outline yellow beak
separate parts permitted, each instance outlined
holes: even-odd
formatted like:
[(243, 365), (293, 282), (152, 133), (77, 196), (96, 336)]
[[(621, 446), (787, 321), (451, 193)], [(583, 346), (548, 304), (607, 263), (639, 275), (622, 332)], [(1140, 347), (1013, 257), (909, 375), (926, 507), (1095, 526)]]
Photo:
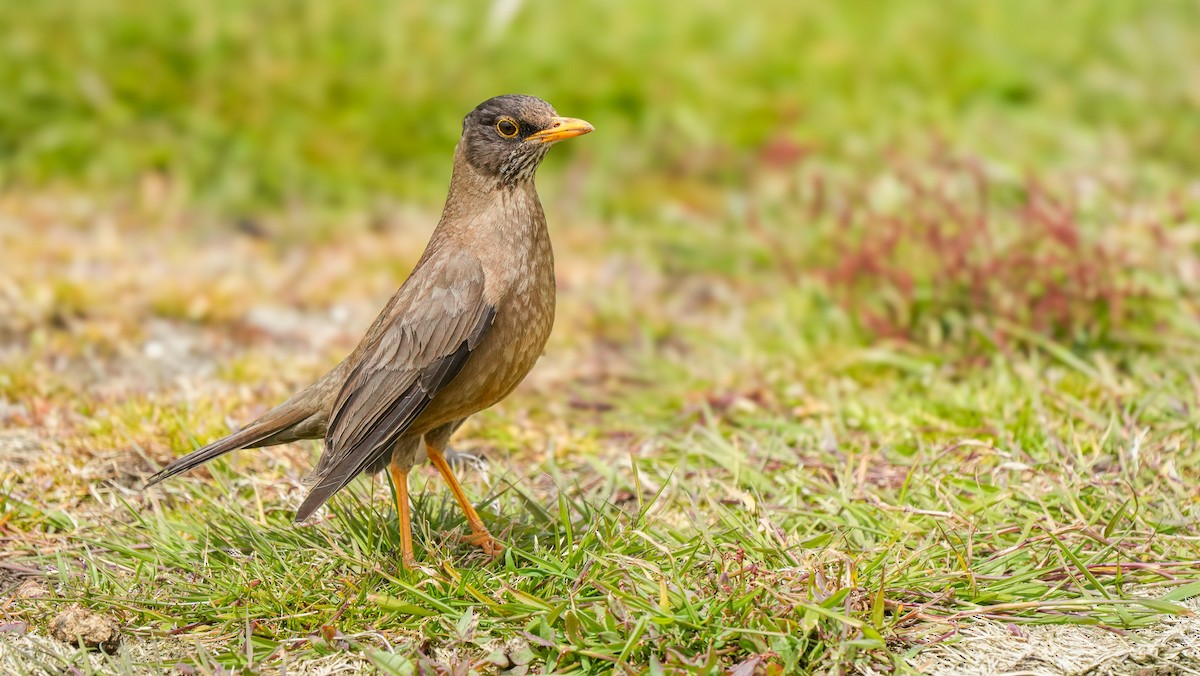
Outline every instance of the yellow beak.
[(594, 131), (594, 127), (589, 123), (580, 119), (564, 117), (554, 117), (550, 126), (527, 137), (527, 141), (546, 143), (551, 143), (583, 135)]

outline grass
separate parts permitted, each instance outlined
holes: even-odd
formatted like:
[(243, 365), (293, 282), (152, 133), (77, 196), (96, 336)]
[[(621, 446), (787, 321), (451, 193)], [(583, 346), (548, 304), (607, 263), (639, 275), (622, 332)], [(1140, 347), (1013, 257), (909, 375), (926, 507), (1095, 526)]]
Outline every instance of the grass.
[[(0, 21), (16, 27), (0, 48), (0, 77), (14, 85), (0, 104), (0, 665), (18, 671), (249, 673), (371, 666), (385, 673), (785, 673), (914, 670), (923, 652), (981, 625), (1096, 625), (1117, 633), (1158, 626), (1199, 592), (1200, 542), (1196, 537), (1198, 331), (1195, 72), (1187, 3), (1011, 4), (767, 4), (736, 12), (712, 2), (690, 11), (593, 3), (568, 15), (523, 3), (509, 23), (490, 5), (442, 8), (363, 2), (334, 5), (178, 2), (149, 14), (125, 0), (0, 6)], [(441, 199), (459, 116), (480, 98), (504, 90), (536, 90), (600, 130), (547, 162), (540, 181), (559, 257), (559, 320), (545, 357), (514, 397), (469, 422), (457, 442), (490, 458), (488, 472), (465, 471), (467, 489), (509, 549), (492, 563), (462, 542), (463, 519), (432, 471), (413, 474), (419, 571), (401, 569), (389, 486), (380, 478), (359, 480), (311, 524), (291, 524), (315, 444), (245, 452), (145, 493), (140, 482), (161, 464), (265, 410), (343, 356), (421, 252)], [(65, 605), (78, 603), (120, 622), (128, 648), (110, 657), (35, 642)]]
[(855, 2), (833, 9), (822, 3), (760, 0), (736, 9), (716, 0), (651, 8), (628, 2), (578, 2), (568, 14), (541, 2), (518, 3), (508, 19), (498, 3), (395, 3), (371, 0), (317, 6), (285, 0), (254, 2), (184, 0), (148, 12), (135, 0), (87, 3), (53, 0), (0, 8), (0, 20), (12, 29), (0, 52), (0, 79), (9, 84), (0, 107), (0, 178), (12, 185), (127, 186), (153, 174), (169, 176), (229, 217), (246, 217), (300, 202), (307, 208), (387, 208), (383, 195), (436, 208), (446, 181), (443, 150), (455, 141), (463, 112), (495, 92), (522, 91), (544, 95), (565, 113), (585, 114), (612, 140), (575, 149), (606, 178), (584, 189), (589, 207), (644, 217), (657, 213), (665, 198), (694, 199), (713, 184), (738, 186), (746, 174), (737, 156), (787, 140), (830, 157), (863, 158), (882, 147), (920, 147), (939, 134), (959, 148), (1021, 166), (1107, 168), (1136, 161), (1139, 180), (1161, 181), (1172, 172), (1198, 169), (1190, 141), (1200, 134), (1191, 65), (1200, 57), (1189, 30), (1200, 10), (1185, 0), (1145, 3), (1129, 0), (1053, 7), (1031, 0), (994, 8), (973, 3)]
[[(168, 666), (182, 660), (205, 672), (358, 657), (400, 673), (423, 664), (455, 672), (504, 664), (556, 671), (607, 671), (615, 665), (683, 671), (744, 664), (788, 673), (849, 663), (888, 669), (970, 622), (1093, 623), (1118, 629), (1150, 625), (1191, 592), (1200, 554), (1191, 527), (1196, 465), (1196, 416), (1189, 404), (1197, 352), (1135, 344), (1076, 351), (1028, 329), (997, 323), (975, 347), (958, 354), (910, 340), (874, 340), (850, 323), (816, 276), (797, 286), (776, 286), (781, 270), (746, 278), (697, 269), (675, 279), (628, 259), (617, 276), (597, 265), (587, 226), (559, 239), (564, 283), (558, 334), (539, 368), (514, 400), (480, 418), (462, 435), (491, 458), (491, 482), (471, 472), (468, 484), (491, 526), (510, 546), (503, 560), (488, 564), (459, 540), (463, 523), (436, 477), (416, 488), (417, 538), (425, 571), (399, 568), (394, 517), (385, 484), (362, 481), (316, 524), (297, 527), (290, 522), (313, 445), (250, 453), (147, 494), (136, 487), (152, 466), (256, 412), (315, 374), (354, 338), (388, 284), (332, 264), (320, 286), (348, 285), (352, 320), (323, 341), (258, 335), (246, 317), (275, 293), (271, 284), (250, 295), (246, 311), (203, 316), (198, 324), (169, 319), (163, 335), (144, 335), (159, 286), (149, 272), (140, 285), (101, 276), (91, 292), (141, 309), (118, 321), (102, 306), (12, 353), (30, 360), (6, 367), (5, 392), (15, 427), (31, 429), (48, 451), (13, 467), (4, 480), (5, 563), (42, 571), (53, 596), (15, 601), (5, 612), (36, 627), (61, 604), (78, 602), (121, 618), (130, 635), (156, 648), (134, 664)], [(208, 268), (195, 245), (161, 242), (162, 266), (198, 298), (230, 267), (259, 262), (262, 278), (286, 284), (286, 261), (337, 249), (415, 251), (420, 232), (358, 233), (333, 246), (320, 240), (272, 251), (213, 243), (227, 265)], [(195, 342), (198, 363), (157, 374), (167, 385), (147, 387), (145, 344)], [(98, 251), (96, 230), (63, 224), (54, 239), (75, 250)], [(134, 246), (93, 255), (91, 266), (121, 269), (145, 255)], [(140, 230), (117, 209), (96, 208), (130, 236)], [(141, 333), (132, 363), (120, 355), (130, 332)], [(751, 245), (727, 263), (748, 266), (758, 257)], [(97, 327), (117, 322), (112, 339)]]

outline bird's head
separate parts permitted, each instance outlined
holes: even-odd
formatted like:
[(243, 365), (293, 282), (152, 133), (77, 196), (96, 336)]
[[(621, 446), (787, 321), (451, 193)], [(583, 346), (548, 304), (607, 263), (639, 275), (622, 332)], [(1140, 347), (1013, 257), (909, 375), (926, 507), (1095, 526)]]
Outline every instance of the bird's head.
[(558, 116), (553, 107), (539, 98), (525, 95), (503, 95), (484, 101), (465, 117), (459, 149), (465, 159), (479, 172), (507, 184), (514, 184), (531, 179), (550, 146), (560, 141), (594, 131), (592, 125), (582, 120)]

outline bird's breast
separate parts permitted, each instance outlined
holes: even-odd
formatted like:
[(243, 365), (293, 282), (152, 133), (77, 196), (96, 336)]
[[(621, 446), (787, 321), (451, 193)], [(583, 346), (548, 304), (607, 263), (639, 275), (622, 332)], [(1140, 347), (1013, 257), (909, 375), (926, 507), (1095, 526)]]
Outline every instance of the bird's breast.
[(515, 275), (496, 301), (496, 316), (493, 325), (464, 370), (465, 379), (473, 380), (489, 406), (500, 400), (519, 384), (532, 368), (543, 351), (552, 329), (554, 320), (556, 292), (552, 253), (547, 239), (544, 249), (527, 252), (515, 260), (514, 269), (521, 270), (520, 274)]
[(461, 418), (493, 405), (505, 397), (524, 379), (542, 353), (553, 326), (555, 310), (555, 287), (554, 258), (543, 213), (535, 195), (516, 195), (514, 200), (500, 205), (488, 227), (473, 244), (485, 274), (485, 297), (496, 309), (494, 322), (459, 374), (431, 404), (430, 423), (435, 418), (449, 420)]

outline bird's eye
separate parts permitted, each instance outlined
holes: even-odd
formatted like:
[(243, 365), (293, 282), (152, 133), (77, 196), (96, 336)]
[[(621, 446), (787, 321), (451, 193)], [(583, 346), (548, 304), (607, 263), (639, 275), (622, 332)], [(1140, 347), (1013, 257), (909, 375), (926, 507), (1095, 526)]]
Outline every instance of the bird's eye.
[(497, 132), (502, 136), (506, 138), (511, 138), (517, 135), (519, 129), (517, 124), (511, 119), (506, 117), (498, 121), (496, 125)]

